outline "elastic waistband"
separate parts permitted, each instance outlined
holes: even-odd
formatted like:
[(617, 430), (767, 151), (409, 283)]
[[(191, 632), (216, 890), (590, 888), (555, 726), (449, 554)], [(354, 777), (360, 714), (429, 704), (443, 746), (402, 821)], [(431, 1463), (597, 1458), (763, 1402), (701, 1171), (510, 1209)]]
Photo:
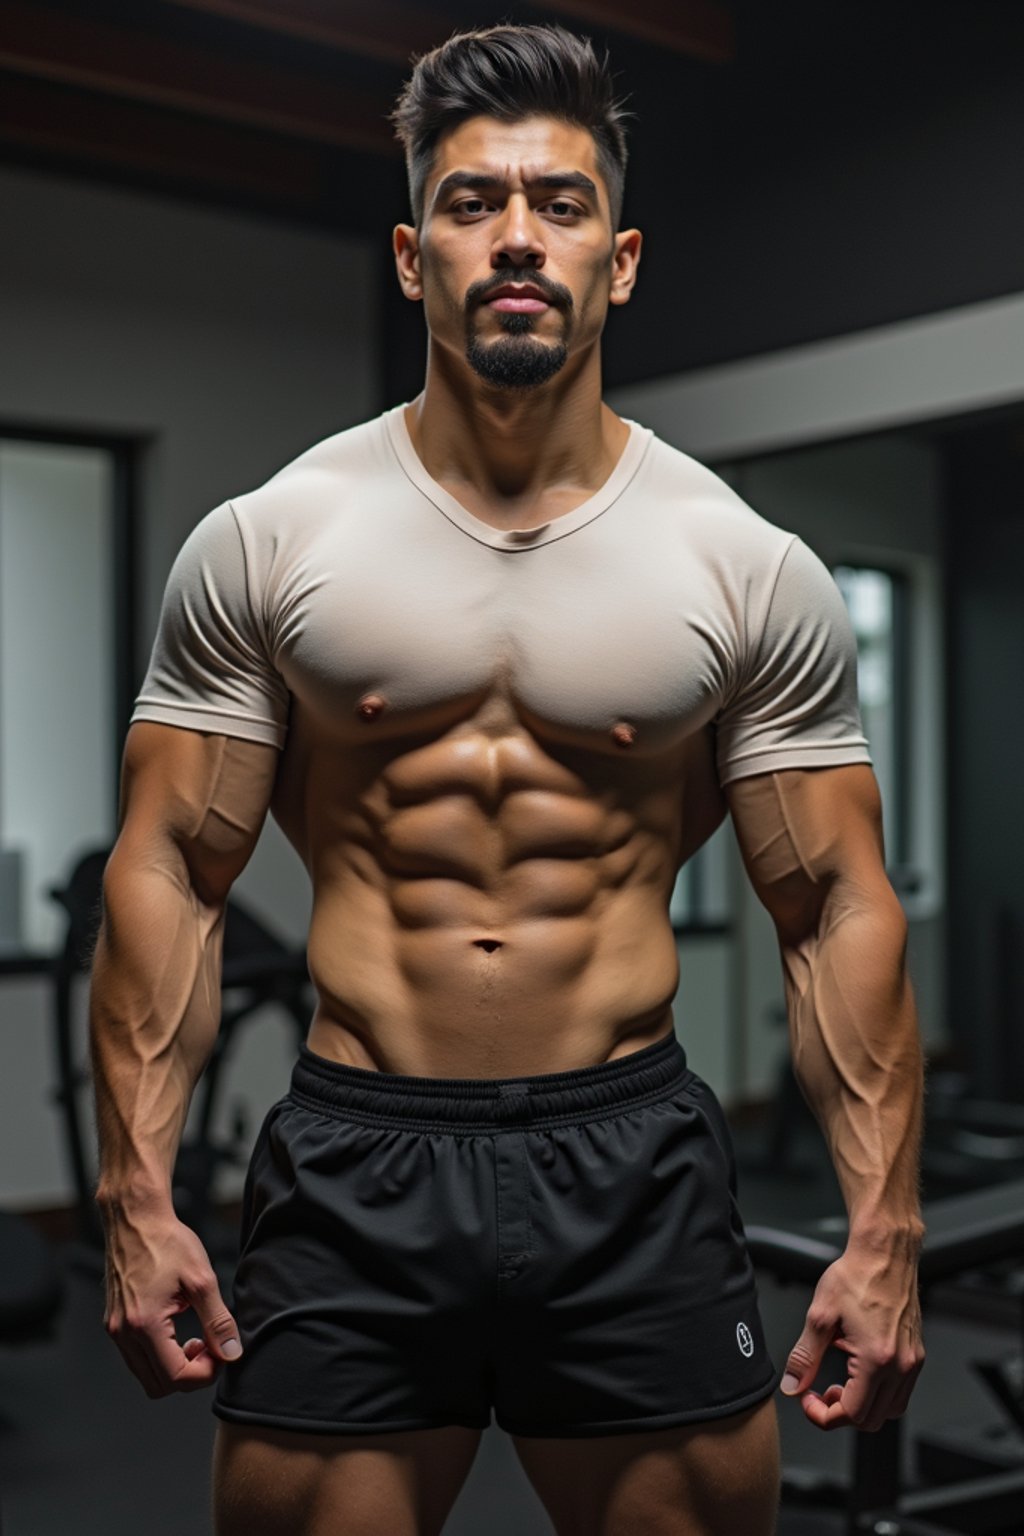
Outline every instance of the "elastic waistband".
[(682, 1047), (673, 1031), (655, 1044), (609, 1062), (559, 1073), (496, 1079), (435, 1078), (385, 1073), (329, 1061), (302, 1044), (293, 1068), (288, 1098), (318, 1112), (375, 1124), (389, 1124), (412, 1129), (470, 1128), (481, 1131), (499, 1130), (521, 1122), (537, 1126), (580, 1123), (609, 1108), (636, 1105), (662, 1097), (693, 1078)]

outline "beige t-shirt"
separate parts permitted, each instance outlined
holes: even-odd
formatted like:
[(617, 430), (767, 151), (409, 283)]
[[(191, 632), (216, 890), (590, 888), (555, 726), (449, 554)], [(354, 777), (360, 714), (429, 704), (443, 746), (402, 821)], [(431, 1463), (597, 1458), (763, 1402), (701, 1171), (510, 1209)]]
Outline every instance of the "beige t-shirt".
[(388, 718), (423, 731), (437, 713), (482, 697), (500, 674), (527, 723), (569, 746), (608, 748), (615, 727), (633, 727), (632, 756), (668, 748), (696, 731), (712, 732), (719, 781), (785, 768), (871, 763), (858, 709), (855, 641), (843, 600), (827, 568), (801, 539), (758, 516), (715, 474), (636, 423), (610, 479), (582, 505), (532, 530), (497, 530), (472, 514), (430, 477), (412, 446), (401, 406), (315, 445), (261, 487), (214, 508), (192, 531), (171, 568), (151, 662), (132, 717), (284, 746), (292, 729), (343, 745), (358, 735), (360, 702), (378, 694)]

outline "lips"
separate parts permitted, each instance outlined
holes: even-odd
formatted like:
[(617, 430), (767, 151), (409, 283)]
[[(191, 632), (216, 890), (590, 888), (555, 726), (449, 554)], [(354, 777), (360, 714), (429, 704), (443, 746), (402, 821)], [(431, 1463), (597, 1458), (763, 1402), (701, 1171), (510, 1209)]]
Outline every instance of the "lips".
[(539, 312), (547, 308), (551, 302), (541, 290), (531, 285), (517, 285), (507, 284), (497, 289), (483, 301), (494, 309), (506, 312)]
[(549, 307), (547, 301), (531, 298), (521, 298), (509, 296), (489, 301), (489, 307), (497, 311), (530, 313), (544, 311)]

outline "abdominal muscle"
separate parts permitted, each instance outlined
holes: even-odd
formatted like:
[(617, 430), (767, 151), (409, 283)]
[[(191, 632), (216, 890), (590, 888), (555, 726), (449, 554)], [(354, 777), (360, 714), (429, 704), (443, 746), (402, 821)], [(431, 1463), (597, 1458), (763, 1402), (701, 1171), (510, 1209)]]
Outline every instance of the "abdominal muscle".
[[(492, 1078), (564, 1071), (613, 1059), (661, 1039), (672, 1029), (671, 1001), (679, 976), (673, 933), (664, 912), (659, 921), (641, 900), (612, 902), (603, 914), (494, 922), (440, 922), (409, 931), (366, 899), (356, 904), (332, 900), (326, 921), (313, 920), (308, 959), (319, 1001), (307, 1043), (318, 1055), (363, 1068), (418, 1076)], [(338, 944), (328, 934), (345, 935)]]
[(679, 763), (605, 762), (582, 779), (589, 754), (549, 756), (524, 729), (497, 737), (465, 728), (339, 783), (336, 764), (326, 793), (302, 797), (318, 813), (302, 834), (315, 889), (307, 958), (318, 1001), (307, 1044), (319, 1056), (360, 1068), (413, 1076), (491, 1078), (561, 1072), (617, 1059), (669, 1035), (680, 967), (667, 908), (675, 873), (680, 796)]

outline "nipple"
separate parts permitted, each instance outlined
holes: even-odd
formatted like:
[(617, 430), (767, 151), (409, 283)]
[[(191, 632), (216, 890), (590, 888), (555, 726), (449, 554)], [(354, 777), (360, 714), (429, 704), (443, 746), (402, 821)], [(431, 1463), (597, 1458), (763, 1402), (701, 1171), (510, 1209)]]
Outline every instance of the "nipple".
[(613, 738), (620, 747), (625, 748), (632, 746), (636, 737), (635, 727), (624, 722), (619, 722), (613, 728), (611, 733)]
[(372, 693), (367, 695), (362, 699), (357, 707), (358, 714), (369, 721), (375, 718), (384, 710), (385, 700), (378, 694)]

